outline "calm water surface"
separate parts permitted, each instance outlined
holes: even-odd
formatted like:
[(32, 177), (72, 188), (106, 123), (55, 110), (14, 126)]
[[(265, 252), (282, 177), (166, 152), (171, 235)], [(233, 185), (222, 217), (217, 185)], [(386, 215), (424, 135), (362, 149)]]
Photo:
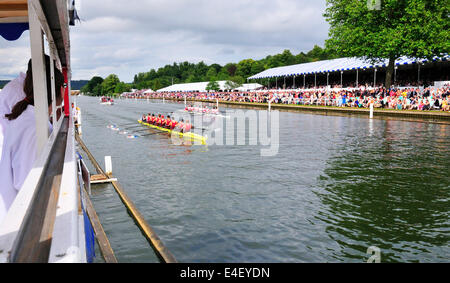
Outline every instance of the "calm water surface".
[[(260, 157), (261, 146), (175, 146), (166, 135), (151, 135), (134, 139), (106, 127), (111, 124), (123, 125), (133, 123), (145, 112), (171, 112), (184, 108), (183, 104), (126, 100), (118, 100), (115, 106), (100, 105), (98, 98), (80, 97), (76, 99), (83, 116), (83, 140), (102, 166), (105, 154), (113, 157), (113, 173), (149, 223), (179, 262), (366, 262), (370, 256), (366, 250), (372, 245), (381, 249), (381, 262), (448, 262), (450, 258), (450, 125), (375, 119), (371, 120), (364, 117), (311, 115), (300, 113), (280, 112), (280, 144), (278, 154), (272, 157)], [(158, 262), (157, 258), (127, 212), (111, 185), (95, 185), (92, 199), (119, 262)], [(142, 127), (128, 130), (139, 135)], [(97, 261), (103, 261), (97, 252)]]

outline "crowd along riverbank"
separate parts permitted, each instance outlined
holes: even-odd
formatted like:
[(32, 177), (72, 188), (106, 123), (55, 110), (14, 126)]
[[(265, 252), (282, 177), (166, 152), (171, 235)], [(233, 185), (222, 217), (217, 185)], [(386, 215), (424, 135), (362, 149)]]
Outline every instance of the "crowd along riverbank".
[[(370, 109), (364, 108), (339, 107), (331, 106), (298, 105), (277, 103), (276, 103), (270, 103), (270, 109), (275, 110), (290, 111), (305, 112), (329, 115), (363, 115), (369, 117), (370, 115)], [(416, 119), (430, 122), (437, 121), (448, 123), (450, 123), (450, 113), (448, 112), (429, 110), (431, 111), (409, 110), (381, 109), (374, 108), (373, 113), (374, 117), (388, 117)], [(269, 103), (243, 102), (228, 101), (200, 99), (188, 99), (187, 97), (186, 102), (191, 104), (196, 103), (209, 103), (213, 104), (217, 103), (222, 106), (251, 108), (264, 109), (269, 109)], [(164, 98), (164, 100), (169, 101), (181, 102), (185, 101), (184, 99), (176, 98)], [(145, 100), (149, 99), (156, 100), (161, 100), (161, 98), (132, 98), (134, 99)]]

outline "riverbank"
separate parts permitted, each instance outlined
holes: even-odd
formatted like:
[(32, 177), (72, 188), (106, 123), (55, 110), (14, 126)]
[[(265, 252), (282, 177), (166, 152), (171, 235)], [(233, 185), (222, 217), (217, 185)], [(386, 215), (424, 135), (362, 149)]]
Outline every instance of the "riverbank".
[[(289, 104), (276, 104), (275, 103), (271, 104), (271, 110), (299, 111), (297, 112), (314, 112), (329, 115), (340, 115), (345, 114), (356, 115), (360, 115), (369, 117), (370, 113), (370, 110), (366, 108), (352, 108), (346, 107), (324, 106), (297, 105)], [(382, 109), (378, 109), (374, 108), (374, 117), (387, 117), (406, 118), (410, 118), (433, 121), (443, 121), (450, 122), (450, 113), (441, 111), (430, 111), (408, 110)], [(225, 101), (219, 101), (219, 105), (236, 106), (250, 108), (255, 108), (268, 109), (268, 103), (237, 102)], [(210, 100), (186, 99), (187, 102), (199, 102), (216, 103), (216, 101)], [(173, 101), (184, 102), (184, 99), (172, 98), (165, 98), (165, 100)], [(161, 99), (159, 98), (149, 98), (152, 99)]]

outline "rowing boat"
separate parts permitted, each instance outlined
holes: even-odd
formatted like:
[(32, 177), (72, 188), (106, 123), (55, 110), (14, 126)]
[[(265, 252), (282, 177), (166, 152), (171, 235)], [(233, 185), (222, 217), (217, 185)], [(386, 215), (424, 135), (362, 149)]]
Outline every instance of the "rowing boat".
[[(178, 132), (179, 136), (193, 140), (199, 141), (203, 144), (206, 144), (207, 137), (199, 135), (196, 134), (191, 132), (185, 133)], [(170, 134), (175, 131), (173, 130), (161, 127), (144, 122), (140, 120), (138, 120), (139, 123), (148, 127), (152, 128), (169, 133)], [(177, 131), (174, 132), (177, 133)]]
[(218, 117), (225, 118), (229, 119), (231, 117), (229, 116), (225, 116), (221, 114), (210, 113), (206, 113), (191, 111), (184, 110), (185, 112), (190, 114), (195, 115), (210, 117)]

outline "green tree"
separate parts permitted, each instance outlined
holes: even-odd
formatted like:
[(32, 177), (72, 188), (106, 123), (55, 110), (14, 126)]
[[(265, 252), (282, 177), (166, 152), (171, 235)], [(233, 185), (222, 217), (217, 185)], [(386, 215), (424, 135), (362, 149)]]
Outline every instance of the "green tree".
[(113, 74), (112, 74), (108, 76), (107, 76), (101, 85), (102, 91), (102, 95), (107, 95), (114, 94), (116, 86), (120, 81), (117, 75)]
[(366, 57), (374, 63), (385, 59), (389, 60), (386, 75), (385, 87), (391, 87), (395, 60), (402, 56), (431, 59), (444, 53), (449, 53), (450, 45), (450, 23), (449, 18), (450, 4), (449, 0), (376, 0), (379, 6), (365, 0), (327, 0), (327, 8), (324, 16), (330, 25), (329, 38), (326, 42), (326, 48), (342, 56), (349, 56)]
[(228, 80), (230, 78), (229, 74), (226, 70), (225, 68), (222, 68), (218, 74), (217, 77), (218, 80), (222, 81), (224, 80)]
[(158, 78), (153, 81), (152, 89), (156, 91), (157, 90), (162, 88), (162, 85), (159, 79)]
[(257, 63), (252, 59), (247, 59), (240, 61), (237, 65), (237, 67), (236, 74), (242, 77), (248, 77), (252, 75), (252, 67)]
[(129, 92), (131, 90), (131, 86), (130, 85), (123, 82), (119, 82), (116, 86), (114, 90), (114, 93), (120, 94), (124, 92)]
[(95, 96), (101, 96), (102, 94), (102, 89), (101, 84), (96, 85), (93, 89), (92, 92), (92, 94)]
[(206, 74), (206, 78), (209, 82), (210, 81), (214, 78), (217, 77), (217, 73), (216, 68), (212, 67), (211, 66)]
[[(91, 79), (86, 85), (81, 88), (81, 92), (89, 95), (89, 94), (97, 96), (99, 96), (101, 92), (96, 93), (94, 90), (95, 88), (103, 82), (103, 78), (102, 78), (98, 76), (95, 76), (91, 78)], [(98, 92), (98, 87), (97, 90)]]
[(228, 73), (230, 77), (231, 77), (235, 76), (237, 68), (237, 65), (233, 63), (229, 63), (224, 66), (225, 69)]
[(209, 90), (219, 91), (220, 89), (220, 87), (217, 81), (213, 80), (214, 81), (210, 81), (206, 87), (206, 90), (210, 91)]

